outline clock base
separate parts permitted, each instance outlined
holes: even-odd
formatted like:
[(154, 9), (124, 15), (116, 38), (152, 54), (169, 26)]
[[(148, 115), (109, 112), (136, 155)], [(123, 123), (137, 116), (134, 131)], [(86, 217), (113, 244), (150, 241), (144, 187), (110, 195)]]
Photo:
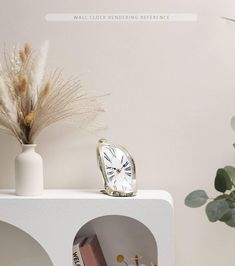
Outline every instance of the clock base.
[(136, 193), (132, 192), (128, 193), (123, 193), (118, 191), (114, 191), (108, 188), (106, 189), (101, 190), (99, 191), (106, 195), (116, 197), (132, 197), (136, 196)]

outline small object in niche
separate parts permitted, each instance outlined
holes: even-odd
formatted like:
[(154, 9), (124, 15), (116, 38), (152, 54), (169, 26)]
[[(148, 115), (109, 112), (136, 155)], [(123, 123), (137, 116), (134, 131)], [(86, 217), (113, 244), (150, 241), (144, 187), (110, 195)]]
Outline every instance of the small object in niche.
[[(130, 259), (136, 263), (133, 265), (134, 264), (129, 264), (125, 259), (124, 255), (120, 254), (118, 256), (117, 254), (116, 260), (118, 263), (122, 263), (127, 266), (143, 266), (147, 266), (147, 264), (144, 264), (140, 263), (140, 261), (142, 258), (142, 256), (137, 255), (136, 254), (134, 258), (132, 258)], [(155, 264), (152, 262), (151, 261), (150, 266), (157, 266), (157, 264)]]
[(76, 238), (73, 245), (73, 266), (84, 266), (84, 264), (80, 250), (80, 248), (85, 241), (87, 239), (84, 237), (78, 237), (80, 238)]
[(117, 255), (116, 259), (118, 263), (123, 263), (128, 266), (128, 264), (125, 260), (125, 257), (123, 255), (119, 254), (120, 255)]
[(97, 237), (98, 236), (94, 235), (90, 237), (88, 237), (86, 238), (79, 247), (80, 252), (83, 262), (85, 266), (107, 266), (104, 255)]
[(145, 266), (147, 265), (143, 264), (140, 265), (139, 262), (142, 258), (142, 256), (139, 256), (137, 255), (133, 258), (130, 259), (135, 262), (136, 266)]
[(121, 146), (112, 144), (108, 142), (108, 141), (104, 139), (100, 139), (98, 143), (97, 150), (97, 156), (98, 164), (102, 174), (104, 182), (105, 189), (101, 191), (108, 195), (118, 197), (126, 197), (135, 196), (137, 191), (136, 182), (136, 173), (135, 164), (133, 159), (130, 154), (126, 149)]

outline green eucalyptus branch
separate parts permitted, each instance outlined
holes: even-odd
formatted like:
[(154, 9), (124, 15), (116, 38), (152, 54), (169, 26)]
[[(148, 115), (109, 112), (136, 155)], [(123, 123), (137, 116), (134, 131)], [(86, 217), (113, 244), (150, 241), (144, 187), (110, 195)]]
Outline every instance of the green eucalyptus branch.
[[(185, 205), (192, 208), (197, 208), (206, 205), (205, 210), (208, 218), (210, 222), (216, 222), (218, 221), (223, 222), (229, 226), (235, 227), (235, 168), (232, 166), (225, 166), (224, 168), (220, 168), (217, 170), (214, 182), (214, 186), (217, 191), (222, 193), (215, 198), (209, 198), (207, 194), (204, 190), (196, 190), (187, 195), (185, 199)], [(235, 116), (233, 116), (231, 120), (231, 127), (235, 132)], [(228, 18), (222, 18), (230, 21), (235, 22), (235, 20)], [(233, 145), (235, 149), (235, 144), (233, 144)]]
[(215, 189), (222, 194), (220, 194), (215, 198), (209, 198), (207, 194), (204, 190), (196, 190), (187, 195), (185, 199), (185, 205), (192, 208), (197, 208), (202, 206), (206, 204), (205, 210), (208, 218), (210, 222), (214, 222), (219, 221), (223, 222), (232, 227), (235, 227), (235, 168), (231, 166), (226, 166), (217, 170), (215, 179), (214, 184)]

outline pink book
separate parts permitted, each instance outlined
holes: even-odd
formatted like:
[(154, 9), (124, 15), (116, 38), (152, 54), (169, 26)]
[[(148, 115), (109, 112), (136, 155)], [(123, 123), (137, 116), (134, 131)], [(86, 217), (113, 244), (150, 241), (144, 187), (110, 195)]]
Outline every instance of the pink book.
[(103, 253), (96, 235), (93, 236), (88, 238), (87, 239), (80, 248), (80, 252), (85, 266), (107, 266)]

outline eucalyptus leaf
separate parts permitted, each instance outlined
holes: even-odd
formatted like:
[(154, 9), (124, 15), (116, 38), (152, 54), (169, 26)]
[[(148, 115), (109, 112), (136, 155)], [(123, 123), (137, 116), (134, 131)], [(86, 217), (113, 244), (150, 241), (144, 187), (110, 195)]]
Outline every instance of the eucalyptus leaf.
[(234, 131), (235, 129), (235, 117), (234, 115), (231, 119), (231, 126)]
[(220, 217), (220, 221), (224, 222), (228, 222), (232, 217), (233, 214), (232, 209), (229, 209), (222, 217), (221, 219)]
[(225, 223), (231, 227), (235, 227), (235, 215), (232, 215), (231, 219), (225, 222)]
[(215, 200), (211, 202), (208, 203), (206, 207), (206, 213), (208, 218), (210, 222), (215, 222), (221, 219), (229, 210), (229, 205), (226, 199), (222, 199), (220, 200)]
[(231, 227), (235, 227), (235, 209), (232, 209), (232, 215), (230, 219), (226, 221), (224, 222)]
[(235, 190), (234, 190), (229, 194), (229, 198), (228, 199), (234, 203), (235, 203)]
[(224, 169), (227, 173), (229, 177), (233, 184), (235, 184), (235, 168), (231, 166), (225, 166)]
[(229, 205), (230, 209), (234, 209), (235, 207), (235, 203), (232, 199), (231, 201), (231, 197), (230, 195), (227, 201)]
[(227, 194), (223, 194), (218, 196), (214, 199), (217, 200), (224, 199), (228, 199), (229, 197), (229, 195)]
[(203, 206), (207, 201), (208, 199), (208, 197), (205, 191), (203, 190), (196, 190), (187, 195), (187, 197), (185, 199), (185, 205), (192, 208), (195, 208)]
[(227, 190), (230, 190), (232, 187), (232, 183), (230, 179), (228, 174), (227, 173), (224, 169), (220, 168), (219, 170), (218, 168), (216, 175), (214, 185), (216, 190), (223, 193)]

